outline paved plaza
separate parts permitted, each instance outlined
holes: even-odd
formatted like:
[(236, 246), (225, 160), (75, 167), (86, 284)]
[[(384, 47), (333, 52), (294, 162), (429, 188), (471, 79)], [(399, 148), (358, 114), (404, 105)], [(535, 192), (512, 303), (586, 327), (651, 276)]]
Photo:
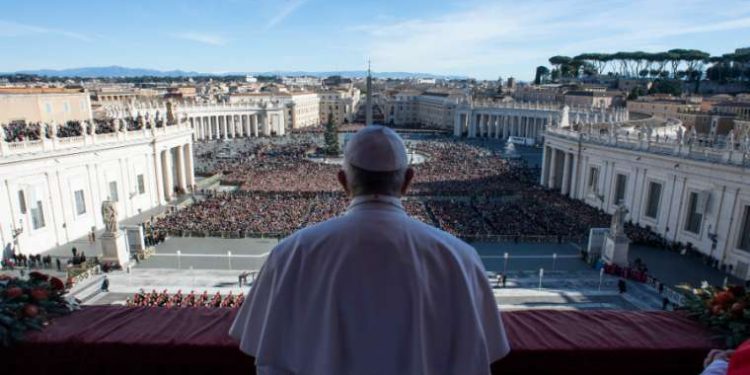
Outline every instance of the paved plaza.
[[(600, 277), (598, 272), (588, 267), (580, 258), (578, 247), (573, 244), (505, 243), (475, 243), (475, 247), (483, 260), (489, 273), (506, 272), (508, 279), (504, 288), (491, 278), (498, 306), (503, 310), (532, 309), (609, 309), (630, 310), (661, 309), (661, 298), (654, 289), (637, 283), (629, 283), (629, 292), (623, 295), (619, 294), (616, 289), (617, 278), (609, 276)], [(227, 294), (245, 294), (249, 289), (248, 285), (239, 286), (238, 277), (241, 272), (258, 272), (277, 239), (170, 238), (158, 247), (156, 255), (131, 267), (130, 272), (120, 271), (108, 273), (110, 284), (109, 293), (98, 293), (86, 299), (86, 304), (122, 304), (140, 289), (189, 293), (190, 291)], [(545, 272), (540, 289), (539, 268), (544, 268)], [(504, 254), (508, 253), (507, 264)], [(248, 281), (252, 284), (252, 275)]]

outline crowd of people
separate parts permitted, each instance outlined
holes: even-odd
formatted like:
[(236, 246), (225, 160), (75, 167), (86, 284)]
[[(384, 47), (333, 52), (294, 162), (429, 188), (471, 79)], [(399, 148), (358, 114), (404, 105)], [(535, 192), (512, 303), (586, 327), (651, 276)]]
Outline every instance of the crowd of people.
[(6, 142), (20, 142), (28, 140), (37, 140), (41, 139), (42, 129), (41, 125), (38, 123), (33, 123), (29, 124), (22, 122), (10, 122), (12, 123), (2, 125), (3, 137)]
[(124, 130), (123, 127), (129, 130), (138, 130), (144, 126), (132, 119), (126, 119), (124, 127), (113, 119), (94, 119), (92, 123), (83, 123), (79, 121), (68, 121), (62, 124), (52, 125), (54, 124), (28, 123), (19, 121), (1, 125), (2, 131), (2, 136), (6, 142), (21, 142), (27, 140), (39, 140), (43, 138), (50, 139), (54, 137), (61, 138), (81, 136), (85, 133), (90, 134), (94, 133), (98, 134), (111, 133), (118, 131)]
[[(527, 167), (523, 161), (506, 159), (495, 149), (446, 138), (406, 140), (410, 150), (425, 157), (425, 161), (414, 166), (417, 175), (403, 204), (409, 214), (425, 222), (462, 237), (485, 236), (539, 236), (582, 237), (593, 227), (609, 227), (610, 216), (577, 200), (572, 200), (537, 186), (538, 170)], [(335, 177), (339, 165), (311, 161), (310, 155), (319, 155), (322, 144), (318, 134), (306, 132), (293, 134), (282, 139), (271, 139), (199, 143), (196, 147), (196, 164), (208, 174), (219, 174), (223, 184), (238, 186), (238, 192), (212, 194), (195, 204), (159, 220), (154, 226), (155, 230), (171, 233), (199, 232), (204, 235), (230, 234), (240, 236), (287, 234), (301, 228), (341, 214), (346, 210), (347, 202)]]
[(226, 295), (222, 296), (219, 292), (211, 295), (206, 291), (197, 295), (193, 290), (184, 296), (181, 290), (171, 295), (166, 289), (161, 292), (154, 291), (146, 292), (142, 289), (131, 298), (126, 299), (125, 304), (131, 307), (139, 307), (154, 306), (171, 308), (174, 307), (209, 307), (214, 308), (218, 307), (227, 308), (237, 308), (241, 306), (244, 300), (244, 294), (233, 295), (231, 291)]

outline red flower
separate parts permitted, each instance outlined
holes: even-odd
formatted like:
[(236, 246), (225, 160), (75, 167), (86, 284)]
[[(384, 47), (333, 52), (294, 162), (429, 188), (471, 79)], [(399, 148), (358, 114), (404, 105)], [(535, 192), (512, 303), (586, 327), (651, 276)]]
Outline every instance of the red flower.
[(37, 316), (39, 312), (39, 310), (37, 306), (32, 304), (26, 304), (23, 309), (23, 311), (24, 315), (30, 318), (33, 318)]
[(34, 271), (29, 273), (29, 277), (34, 280), (48, 281), (49, 280), (49, 276), (36, 271)]
[(8, 289), (7, 289), (5, 294), (8, 299), (13, 299), (19, 297), (23, 295), (23, 291), (21, 288), (17, 287), (12, 287)]
[(713, 304), (718, 305), (725, 305), (731, 303), (735, 298), (734, 294), (730, 291), (722, 291), (724, 292), (717, 293), (715, 297), (714, 296)]
[(65, 287), (63, 281), (56, 277), (51, 277), (49, 282), (52, 289), (56, 291), (60, 291), (64, 289)]
[(49, 295), (48, 291), (42, 288), (34, 288), (31, 292), (31, 297), (38, 301), (42, 301), (47, 299)]

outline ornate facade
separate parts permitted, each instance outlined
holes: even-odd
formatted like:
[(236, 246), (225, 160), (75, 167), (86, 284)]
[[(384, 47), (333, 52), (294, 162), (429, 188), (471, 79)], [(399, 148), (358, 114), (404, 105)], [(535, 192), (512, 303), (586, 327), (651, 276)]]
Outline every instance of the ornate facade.
[(158, 127), (153, 124), (137, 129), (130, 128), (121, 123), (110, 132), (97, 134), (89, 123), (84, 123), (83, 129), (88, 130), (77, 136), (56, 137), (55, 124), (44, 128), (51, 129), (37, 139), (6, 141), (5, 137), (0, 137), (0, 203), (0, 243), (4, 247), (12, 243), (23, 254), (36, 254), (86, 235), (93, 228), (100, 229), (105, 226), (99, 208), (104, 200), (114, 200), (121, 218), (125, 219), (159, 206), (167, 204), (179, 194), (189, 192), (194, 184), (192, 142), (193, 129), (187, 120)]
[(602, 122), (627, 121), (628, 113), (623, 109), (584, 108), (534, 103), (501, 103), (489, 102), (470, 103), (465, 101), (455, 110), (454, 127), (454, 137), (466, 136), (470, 138), (481, 137), (487, 138), (506, 139), (511, 136), (532, 139), (536, 142), (541, 142), (546, 128), (552, 125), (564, 127), (580, 124), (590, 124)]
[(657, 126), (628, 126), (632, 124), (611, 124), (582, 126), (577, 129), (553, 127), (546, 131), (541, 181), (541, 185), (611, 213), (621, 201), (629, 208), (628, 220), (650, 228), (667, 240), (689, 244), (713, 260), (726, 270), (743, 279), (750, 279), (750, 134), (746, 131), (732, 133), (726, 137), (701, 138), (695, 133), (684, 135), (681, 124), (672, 118)]

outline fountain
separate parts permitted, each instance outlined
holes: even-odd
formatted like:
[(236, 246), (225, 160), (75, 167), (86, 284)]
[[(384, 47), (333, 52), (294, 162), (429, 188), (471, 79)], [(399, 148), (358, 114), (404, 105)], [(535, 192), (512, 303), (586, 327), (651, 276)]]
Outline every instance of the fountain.
[(506, 143), (503, 153), (503, 157), (506, 158), (512, 159), (519, 158), (520, 156), (517, 152), (514, 143), (510, 141), (510, 138)]

